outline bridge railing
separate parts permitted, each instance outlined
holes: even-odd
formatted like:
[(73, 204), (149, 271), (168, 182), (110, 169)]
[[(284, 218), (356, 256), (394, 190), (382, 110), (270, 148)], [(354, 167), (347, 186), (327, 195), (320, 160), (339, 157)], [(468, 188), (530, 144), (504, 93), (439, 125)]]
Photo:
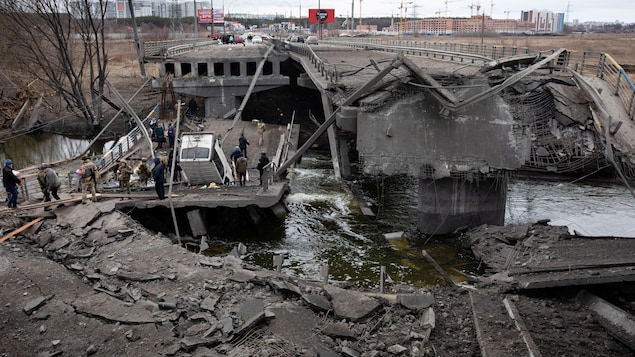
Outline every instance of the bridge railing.
[(178, 54), (191, 51), (198, 47), (216, 44), (216, 42), (206, 38), (207, 39), (182, 39), (176, 40), (154, 41), (148, 41), (143, 43), (143, 51), (144, 57), (167, 57)]
[[(114, 146), (103, 155), (101, 159), (97, 163), (98, 171), (102, 174), (128, 154), (135, 146), (137, 142), (144, 140), (144, 135), (139, 126), (136, 126), (128, 132), (128, 134), (120, 138)], [(142, 125), (145, 125), (152, 116), (154, 116), (159, 107), (158, 103), (149, 114), (145, 118), (141, 120)]]
[(337, 82), (339, 78), (336, 65), (328, 63), (322, 60), (313, 50), (309, 45), (303, 44), (288, 43), (287, 48), (293, 52), (294, 52), (309, 59), (315, 68), (319, 71), (321, 75), (332, 83)]
[[(373, 38), (341, 38), (321, 42), (354, 47), (367, 48), (371, 46), (375, 49), (393, 52), (402, 50), (405, 54), (424, 56), (440, 60), (446, 60), (463, 63), (469, 62), (476, 64), (479, 60), (483, 61), (487, 58), (496, 59), (509, 56), (524, 55), (535, 53), (538, 57), (541, 53), (532, 52), (528, 47), (500, 46), (486, 44), (482, 45), (461, 43), (391, 40), (385, 40)], [(560, 60), (554, 65), (565, 66), (573, 69), (581, 75), (601, 78), (611, 86), (613, 93), (619, 97), (623, 104), (630, 119), (635, 121), (635, 85), (630, 77), (618, 63), (608, 54), (595, 51), (568, 51), (566, 58)]]

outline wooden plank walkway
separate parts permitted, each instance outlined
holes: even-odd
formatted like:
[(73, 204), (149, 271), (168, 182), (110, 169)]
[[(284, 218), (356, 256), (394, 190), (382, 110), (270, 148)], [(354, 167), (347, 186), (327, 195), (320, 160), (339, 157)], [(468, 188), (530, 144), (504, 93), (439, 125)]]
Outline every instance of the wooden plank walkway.
[[(534, 346), (533, 341), (526, 343), (523, 338), (523, 333), (517, 329), (514, 323), (501, 299), (501, 295), (488, 293), (474, 290), (470, 292), (470, 300), (472, 308), (478, 343), (481, 349), (481, 356), (486, 357), (533, 356), (538, 357), (540, 354)], [(517, 315), (516, 320), (521, 319)], [(531, 349), (527, 346), (532, 345)]]

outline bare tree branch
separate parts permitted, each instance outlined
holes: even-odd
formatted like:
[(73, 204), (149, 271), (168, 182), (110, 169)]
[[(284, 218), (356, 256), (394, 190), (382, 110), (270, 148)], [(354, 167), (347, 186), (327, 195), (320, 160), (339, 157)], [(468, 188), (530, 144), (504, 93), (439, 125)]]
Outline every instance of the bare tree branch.
[(102, 96), (107, 74), (107, 56), (104, 33), (106, 8), (109, 2), (102, 0), (94, 1), (86, 0), (0, 0), (0, 27), (10, 43), (9, 48), (19, 54), (23, 71), (39, 79), (48, 87), (58, 93), (68, 109), (84, 119), (89, 125), (98, 126), (102, 113)]

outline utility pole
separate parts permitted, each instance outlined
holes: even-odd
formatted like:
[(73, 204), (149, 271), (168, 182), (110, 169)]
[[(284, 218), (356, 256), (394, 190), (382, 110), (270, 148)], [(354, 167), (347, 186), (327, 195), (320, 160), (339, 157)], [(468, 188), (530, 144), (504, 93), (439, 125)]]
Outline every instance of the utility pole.
[(198, 14), (196, 0), (194, 0), (194, 37), (197, 38), (198, 38)]
[(212, 40), (214, 35), (215, 30), (214, 29), (214, 9), (213, 0), (210, 0), (211, 4), (211, 33), (210, 40)]
[(354, 34), (355, 25), (354, 24), (354, 0), (351, 0), (351, 34)]
[(142, 80), (146, 80), (146, 75), (143, 57), (141, 50), (140, 45), (137, 27), (132, 0), (128, 0), (128, 3), (132, 21), (133, 23), (133, 31), (134, 37), (140, 68), (140, 72)]

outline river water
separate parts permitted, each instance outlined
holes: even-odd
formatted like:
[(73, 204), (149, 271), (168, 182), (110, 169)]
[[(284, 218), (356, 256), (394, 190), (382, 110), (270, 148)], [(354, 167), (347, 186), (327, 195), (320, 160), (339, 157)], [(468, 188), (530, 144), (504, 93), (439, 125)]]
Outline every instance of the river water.
[[(309, 279), (320, 280), (320, 266), (328, 266), (330, 280), (349, 281), (361, 286), (376, 286), (382, 265), (392, 280), (422, 286), (441, 282), (441, 277), (421, 258), (421, 250), (425, 249), (454, 279), (460, 280), (463, 273), (478, 274), (478, 264), (469, 253), (461, 249), (449, 238), (437, 237), (429, 238), (416, 232), (417, 180), (406, 176), (378, 178), (361, 178), (354, 183), (364, 192), (362, 199), (373, 206), (376, 216), (369, 217), (362, 215), (357, 198), (342, 183), (335, 179), (329, 157), (314, 153), (307, 153), (294, 171), (290, 194), (285, 198), (290, 211), (282, 223), (267, 225), (247, 236), (229, 238), (231, 245), (242, 243), (248, 247), (246, 260), (273, 270), (273, 255), (283, 253), (287, 256), (282, 267), (282, 271)], [(589, 236), (610, 236), (635, 237), (635, 200), (623, 185), (553, 182), (513, 179), (509, 186), (505, 224), (534, 222), (541, 219), (551, 219), (552, 224), (568, 226), (570, 231)], [(33, 137), (22, 137), (0, 144), (0, 159), (11, 158), (18, 168), (41, 162), (51, 162), (80, 154), (88, 145), (88, 141), (49, 135), (41, 135)], [(403, 231), (410, 239), (388, 242), (383, 234)], [(109, 144), (99, 143), (90, 149), (97, 152)]]

